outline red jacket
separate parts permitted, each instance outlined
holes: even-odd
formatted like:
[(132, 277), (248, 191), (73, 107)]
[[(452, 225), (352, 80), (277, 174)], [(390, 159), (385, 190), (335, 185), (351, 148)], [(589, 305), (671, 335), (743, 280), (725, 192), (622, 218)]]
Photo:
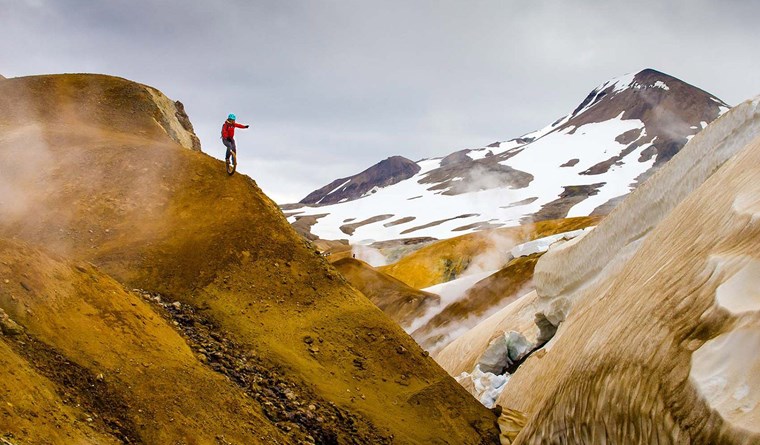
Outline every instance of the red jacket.
[(234, 138), (235, 128), (247, 128), (247, 126), (226, 120), (223, 125), (221, 135), (222, 133), (222, 138), (226, 139), (230, 139)]

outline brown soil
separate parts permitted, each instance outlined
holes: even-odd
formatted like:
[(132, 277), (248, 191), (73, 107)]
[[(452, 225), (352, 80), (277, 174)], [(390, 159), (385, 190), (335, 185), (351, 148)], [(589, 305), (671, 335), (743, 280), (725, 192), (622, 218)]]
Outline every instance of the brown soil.
[(471, 217), (476, 216), (480, 216), (476, 214), (465, 214), (454, 217), (446, 219), (434, 221), (423, 225), (413, 227), (405, 230), (401, 232), (401, 235), (412, 233), (416, 231), (431, 227), (437, 226), (446, 222), (458, 219), (462, 219)]
[(298, 233), (305, 238), (312, 241), (318, 239), (316, 236), (311, 233), (311, 227), (317, 223), (318, 219), (326, 216), (329, 214), (321, 213), (323, 214), (301, 215), (295, 216), (295, 221), (292, 225), (294, 229)]
[(402, 224), (409, 222), (410, 222), (416, 219), (416, 217), (412, 216), (410, 217), (405, 217), (383, 224), (384, 227), (389, 227)]
[(386, 214), (372, 217), (366, 219), (358, 222), (347, 224), (342, 225), (340, 228), (341, 231), (349, 236), (353, 234), (357, 228), (370, 224), (377, 222), (386, 220), (393, 217), (393, 214)]
[(537, 221), (553, 220), (565, 218), (572, 207), (589, 197), (597, 194), (599, 190), (605, 183), (595, 183), (597, 184), (565, 186), (563, 191), (557, 199), (543, 205), (541, 209), (530, 217), (525, 218), (526, 222), (533, 221)]

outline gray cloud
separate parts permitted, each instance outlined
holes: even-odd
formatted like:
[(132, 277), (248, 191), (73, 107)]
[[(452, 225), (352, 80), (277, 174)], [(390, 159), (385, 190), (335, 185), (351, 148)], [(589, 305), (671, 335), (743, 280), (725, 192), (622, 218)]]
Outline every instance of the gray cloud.
[(251, 174), (276, 201), (292, 201), (338, 177), (353, 174), (394, 153), (417, 159), (514, 137), (543, 126), (575, 107), (590, 89), (609, 78), (648, 67), (659, 69), (700, 87), (733, 104), (760, 93), (760, 60), (752, 56), (760, 33), (753, 21), (760, 9), (756, 2), (692, 0), (623, 2), (619, 1), (408, 1), (358, 2), (346, 0), (304, 1), (168, 1), (0, 0), (0, 74), (11, 76), (60, 72), (105, 72), (152, 85), (184, 103), (207, 152), (218, 157), (224, 153), (217, 137), (223, 117), (231, 111), (254, 128), (238, 135), (242, 171)]

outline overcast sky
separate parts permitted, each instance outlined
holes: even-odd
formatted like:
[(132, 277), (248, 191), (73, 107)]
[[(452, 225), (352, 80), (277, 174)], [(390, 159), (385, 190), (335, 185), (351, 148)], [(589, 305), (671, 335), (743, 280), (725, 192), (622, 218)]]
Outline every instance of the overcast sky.
[(760, 93), (759, 25), (760, 2), (731, 0), (585, 1), (560, 0), (488, 1), (235, 0), (221, 2), (206, 0), (0, 0), (0, 74), (10, 77), (45, 73), (92, 72), (116, 75), (148, 84), (183, 102), (207, 153), (224, 156), (218, 130), (227, 113), (237, 113), (239, 123), (251, 123), (251, 130), (237, 132), (240, 170), (254, 177), (267, 194), (280, 203), (296, 201), (334, 179), (356, 173), (389, 156), (398, 154), (416, 160), (512, 138), (546, 125), (575, 108), (590, 90), (607, 79), (648, 67), (658, 69), (708, 91), (732, 105)]

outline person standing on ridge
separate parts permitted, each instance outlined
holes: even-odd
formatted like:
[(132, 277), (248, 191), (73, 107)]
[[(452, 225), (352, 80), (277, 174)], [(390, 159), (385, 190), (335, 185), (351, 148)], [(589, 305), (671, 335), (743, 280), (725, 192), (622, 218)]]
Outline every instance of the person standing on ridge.
[[(236, 166), (236, 145), (234, 137), (235, 128), (241, 128), (245, 129), (249, 128), (249, 125), (244, 125), (236, 123), (236, 118), (235, 114), (229, 114), (227, 119), (224, 123), (221, 131), (222, 141), (226, 148), (225, 162), (227, 166), (228, 174), (233, 174)], [(230, 172), (230, 158), (232, 158), (232, 169)]]

